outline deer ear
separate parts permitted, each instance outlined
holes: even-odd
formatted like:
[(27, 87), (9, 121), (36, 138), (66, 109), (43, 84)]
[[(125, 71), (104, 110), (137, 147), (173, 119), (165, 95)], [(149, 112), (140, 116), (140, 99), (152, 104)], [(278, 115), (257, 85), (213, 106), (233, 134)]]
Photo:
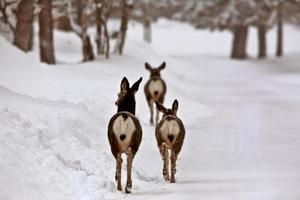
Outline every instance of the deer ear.
[(172, 105), (172, 110), (176, 113), (178, 109), (178, 103), (177, 99), (175, 99)]
[(164, 62), (157, 68), (160, 70), (161, 70), (165, 69), (166, 65), (166, 62)]
[(128, 91), (129, 87), (130, 86), (128, 81), (126, 77), (123, 77), (122, 81), (121, 82), (120, 87), (121, 91)]
[(145, 64), (145, 68), (150, 71), (152, 70), (152, 67), (150, 66), (151, 65), (146, 62)]
[(130, 88), (135, 92), (137, 92), (139, 88), (139, 86), (142, 80), (142, 77), (140, 77), (140, 79), (134, 83), (132, 87)]
[(159, 111), (163, 113), (165, 113), (167, 109), (160, 103), (157, 101), (155, 101), (156, 106)]

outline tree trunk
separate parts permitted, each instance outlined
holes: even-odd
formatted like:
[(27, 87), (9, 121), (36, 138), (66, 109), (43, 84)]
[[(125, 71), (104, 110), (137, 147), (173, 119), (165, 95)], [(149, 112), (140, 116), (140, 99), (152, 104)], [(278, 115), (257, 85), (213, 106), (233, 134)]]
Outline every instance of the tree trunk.
[(120, 29), (118, 35), (117, 48), (117, 52), (121, 55), (123, 54), (123, 50), (124, 48), (125, 42), (128, 26), (128, 24), (130, 16), (130, 12), (132, 8), (130, 5), (128, 5), (126, 0), (122, 0), (122, 16), (121, 20)]
[(40, 50), (40, 57), (41, 61), (50, 64), (55, 64), (54, 48), (53, 39), (53, 32), (52, 11), (52, 0), (39, 0), (39, 4), (41, 5), (41, 10), (39, 14), (39, 30)]
[(33, 36), (33, 23), (34, 17), (33, 13), (34, 9), (34, 0), (23, 0), (19, 3), (16, 14), (17, 21), (14, 40), (14, 45), (15, 45), (22, 50), (26, 52), (32, 50)]
[(276, 55), (277, 57), (281, 57), (283, 54), (283, 21), (282, 17), (283, 19), (282, 12), (283, 8), (283, 4), (284, 3), (280, 2), (277, 7), (277, 46)]
[(144, 2), (143, 4), (142, 2), (143, 19), (143, 38), (145, 42), (150, 43), (151, 43), (152, 39), (152, 30), (151, 26), (152, 20), (150, 14), (151, 13), (149, 7), (149, 3), (151, 2)]
[(82, 52), (83, 50), (83, 60), (84, 62), (94, 60), (94, 56), (93, 49), (90, 38), (88, 35), (82, 37), (83, 48)]
[(260, 25), (256, 28), (258, 28), (258, 58), (265, 58), (267, 55), (267, 48), (266, 33), (267, 33), (266, 26), (264, 25)]
[(77, 18), (77, 22), (80, 27), (80, 31), (82, 32), (78, 33), (82, 41), (82, 46), (83, 62), (94, 60), (95, 56), (94, 57), (93, 47), (90, 38), (87, 33), (88, 24), (84, 11), (86, 9), (85, 0), (76, 0)]
[(102, 55), (104, 54), (103, 41), (103, 34), (102, 25), (97, 25), (96, 29), (97, 33), (96, 39), (97, 49), (97, 53), (98, 55)]
[(65, 32), (69, 32), (73, 31), (72, 26), (70, 20), (68, 16), (62, 16), (58, 17), (54, 20), (53, 25), (55, 29), (61, 30)]
[(232, 47), (231, 58), (236, 59), (246, 59), (247, 57), (246, 48), (247, 50), (247, 40), (248, 30), (248, 26), (240, 25), (238, 26), (236, 26), (233, 31), (233, 42)]
[(0, 0), (0, 20), (6, 25), (7, 25), (11, 32), (13, 37), (14, 37), (15, 33), (15, 27), (13, 21), (10, 16), (13, 14), (11, 13), (10, 12), (8, 8), (11, 4), (14, 4), (14, 2), (10, 2), (2, 0)]
[(96, 5), (96, 11), (97, 31), (97, 35), (96, 39), (97, 47), (97, 51), (98, 55), (105, 55), (106, 58), (109, 58), (110, 48), (110, 39), (107, 27), (107, 21), (109, 17), (111, 9), (113, 2), (112, 0), (94, 0)]
[(109, 58), (110, 52), (110, 40), (109, 33), (108, 31), (106, 22), (105, 21), (104, 28), (104, 32), (106, 44), (105, 54), (107, 59)]
[(143, 25), (144, 29), (143, 27), (144, 35), (144, 41), (149, 42), (147, 43), (151, 43), (152, 39), (152, 34), (151, 23), (151, 19), (148, 17), (144, 19)]
[(99, 0), (95, 2), (96, 4), (96, 24), (97, 24), (96, 28), (97, 34), (96, 38), (97, 50), (98, 55), (100, 55), (104, 54), (103, 41), (103, 27), (102, 29), (103, 22), (102, 18), (103, 4), (103, 0)]

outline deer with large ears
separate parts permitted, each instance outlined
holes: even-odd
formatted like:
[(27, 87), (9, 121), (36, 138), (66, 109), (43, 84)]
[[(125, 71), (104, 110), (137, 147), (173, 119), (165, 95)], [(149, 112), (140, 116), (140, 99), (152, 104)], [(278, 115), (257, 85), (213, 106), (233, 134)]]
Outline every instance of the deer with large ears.
[[(147, 63), (145, 63), (145, 67), (150, 73), (150, 78), (146, 83), (144, 87), (144, 91), (148, 105), (150, 109), (150, 124), (153, 124), (153, 115), (154, 111), (153, 104), (157, 101), (162, 104), (163, 104), (167, 89), (165, 81), (162, 79), (160, 74), (161, 70), (165, 69), (166, 65), (165, 61), (157, 68), (153, 68)], [(156, 114), (156, 118), (155, 125), (157, 125), (159, 118), (159, 111), (157, 110)]]
[[(176, 164), (177, 158), (181, 150), (185, 136), (185, 129), (183, 123), (180, 118), (177, 117), (178, 103), (177, 99), (173, 103), (172, 108), (170, 109), (165, 108), (163, 105), (156, 101), (156, 105), (159, 111), (163, 113), (163, 117), (156, 128), (156, 138), (160, 153), (162, 157), (163, 163), (163, 175), (166, 181), (170, 181), (171, 183), (175, 183)], [(169, 172), (170, 168), (169, 165), (171, 159), (171, 178)]]
[(108, 127), (108, 137), (111, 148), (111, 151), (116, 160), (116, 168), (115, 179), (117, 183), (117, 190), (122, 191), (121, 181), (122, 155), (124, 152), (127, 156), (127, 180), (125, 190), (126, 193), (131, 193), (132, 185), (131, 173), (133, 160), (141, 142), (142, 138), (142, 128), (139, 121), (135, 116), (135, 108), (136, 106), (135, 95), (139, 88), (142, 78), (137, 81), (130, 87), (128, 80), (124, 77), (121, 82), (120, 89), (120, 93), (118, 94), (118, 98), (115, 104), (116, 104), (118, 108), (117, 112), (110, 120)]

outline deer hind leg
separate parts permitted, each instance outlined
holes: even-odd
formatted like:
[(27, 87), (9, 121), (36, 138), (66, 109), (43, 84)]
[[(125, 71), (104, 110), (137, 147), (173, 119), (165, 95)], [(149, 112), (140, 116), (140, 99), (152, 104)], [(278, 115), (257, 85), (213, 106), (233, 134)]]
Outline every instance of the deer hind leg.
[(127, 193), (131, 193), (132, 185), (131, 173), (132, 169), (133, 155), (131, 148), (129, 148), (129, 150), (127, 152), (127, 181), (125, 189), (126, 194)]
[[(159, 110), (156, 108), (156, 125), (155, 123), (156, 127), (158, 123), (159, 122), (160, 114)], [(163, 104), (164, 100), (164, 95), (160, 95), (159, 99), (158, 100), (159, 103)]]
[(121, 154), (118, 154), (116, 161), (116, 170), (115, 179), (117, 183), (117, 190), (122, 191), (121, 180), (121, 173), (122, 161)]
[(159, 119), (159, 114), (160, 114), (158, 109), (156, 107), (156, 117), (155, 126), (157, 126)]
[(175, 178), (176, 168), (176, 164), (177, 156), (173, 150), (171, 153), (171, 181), (169, 182), (174, 183), (175, 183)]
[(150, 99), (150, 101), (148, 101), (148, 105), (150, 109), (150, 124), (153, 125), (153, 103)]
[(163, 166), (163, 175), (165, 179), (165, 181), (169, 181), (170, 180), (169, 169), (169, 154), (168, 149), (165, 143), (162, 144), (161, 153), (162, 159), (164, 163)]

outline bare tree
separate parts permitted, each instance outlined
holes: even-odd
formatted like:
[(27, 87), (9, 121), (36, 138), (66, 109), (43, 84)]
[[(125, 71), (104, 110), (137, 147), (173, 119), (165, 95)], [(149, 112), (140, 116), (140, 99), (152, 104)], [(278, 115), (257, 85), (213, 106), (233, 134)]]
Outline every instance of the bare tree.
[(142, 4), (143, 16), (143, 35), (144, 41), (149, 42), (147, 43), (151, 43), (152, 39), (152, 21), (150, 13), (151, 12), (149, 6), (150, 6), (149, 4), (151, 3), (147, 2), (143, 2)]
[(32, 49), (33, 41), (33, 27), (34, 13), (33, 15), (35, 1), (33, 0), (23, 0), (19, 3), (16, 14), (17, 20), (16, 28), (15, 30), (14, 43), (17, 47), (26, 52)]
[(18, 1), (17, 0), (13, 1), (0, 0), (0, 20), (9, 27), (9, 28), (13, 35), (14, 37), (15, 31), (15, 26), (11, 15), (13, 15), (13, 9), (10, 8), (12, 7), (18, 3)]
[[(88, 13), (87, 11), (90, 4), (90, 1), (82, 0), (77, 0), (74, 2), (76, 6), (72, 6), (72, 0), (69, 0), (68, 9), (68, 13), (73, 31), (79, 36), (82, 42), (82, 46), (83, 62), (94, 60), (95, 56), (94, 55), (93, 48), (90, 37), (87, 32), (88, 26), (89, 26), (88, 17)], [(74, 14), (76, 17), (76, 23), (74, 19)], [(75, 7), (75, 9), (72, 8)], [(75, 12), (72, 11), (75, 10)]]
[(277, 57), (281, 57), (283, 54), (283, 2), (279, 2), (277, 6), (277, 42), (276, 55)]
[[(134, 20), (140, 22), (143, 26), (143, 40), (148, 43), (152, 43), (152, 23), (158, 19), (159, 18), (168, 16), (165, 14), (167, 14), (165, 10), (173, 10), (172, 2), (168, 2), (156, 0), (133, 0), (134, 9), (130, 17)], [(180, 4), (180, 5), (184, 3), (176, 2), (176, 5)], [(182, 9), (181, 12), (183, 13)]]
[(106, 58), (109, 58), (110, 46), (110, 40), (107, 25), (107, 21), (110, 15), (111, 9), (113, 4), (113, 0), (94, 0), (94, 1), (96, 5), (96, 25), (97, 35), (96, 39), (97, 49), (97, 53), (100, 55), (105, 54)]
[(96, 26), (97, 34), (96, 38), (97, 50), (98, 55), (103, 54), (104, 54), (104, 51), (102, 43), (103, 37), (103, 17), (102, 19), (103, 8), (105, 1), (106, 0), (94, 0), (94, 1), (96, 5)]
[(123, 50), (124, 48), (125, 42), (128, 26), (129, 21), (130, 17), (133, 7), (133, 5), (127, 2), (129, 1), (125, 0), (122, 0), (121, 3), (122, 15), (121, 19), (120, 28), (118, 33), (118, 37), (116, 45), (116, 51), (121, 55), (123, 54)]
[(41, 10), (39, 14), (39, 31), (40, 51), (40, 57), (41, 61), (50, 64), (55, 64), (54, 46), (53, 35), (52, 11), (52, 0), (39, 0), (38, 2), (41, 8)]
[(56, 29), (67, 32), (73, 31), (71, 25), (70, 20), (68, 14), (68, 0), (53, 0), (52, 6), (53, 8), (53, 23), (54, 29)]

